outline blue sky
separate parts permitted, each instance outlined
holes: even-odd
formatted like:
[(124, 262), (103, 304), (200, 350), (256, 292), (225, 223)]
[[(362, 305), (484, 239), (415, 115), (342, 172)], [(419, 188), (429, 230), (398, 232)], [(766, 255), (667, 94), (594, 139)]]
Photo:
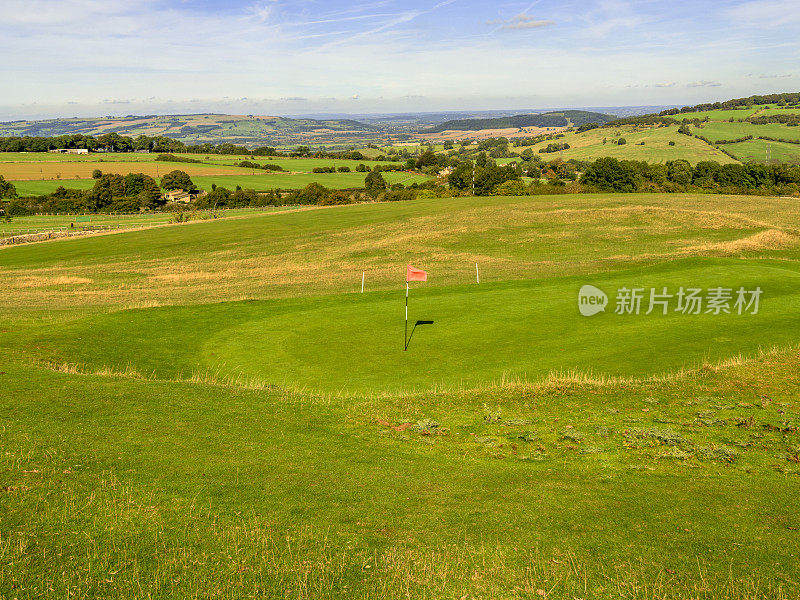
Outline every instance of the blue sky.
[(281, 0), (168, 0), (1, 0), (0, 11), (0, 74), (7, 85), (0, 97), (0, 118), (149, 113), (223, 112), (241, 114), (293, 114), (315, 112), (379, 112), (478, 109), (503, 109), (689, 103), (800, 88), (800, 0), (634, 0), (550, 0), (483, 2), (468, 0), (285, 1)]

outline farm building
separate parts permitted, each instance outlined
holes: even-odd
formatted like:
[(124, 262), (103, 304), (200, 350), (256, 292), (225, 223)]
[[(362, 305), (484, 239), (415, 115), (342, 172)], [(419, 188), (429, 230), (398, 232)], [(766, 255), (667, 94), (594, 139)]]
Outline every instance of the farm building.
[(87, 154), (89, 153), (88, 149), (84, 148), (76, 148), (72, 149), (63, 148), (59, 149), (52, 149), (48, 151), (51, 153), (56, 153), (77, 154)]
[(194, 197), (191, 193), (184, 190), (177, 189), (175, 190), (170, 190), (164, 194), (165, 199), (169, 202), (184, 203), (190, 203)]
[(206, 195), (206, 191), (196, 191), (190, 192), (179, 189), (171, 190), (164, 194), (164, 198), (169, 202), (182, 203), (187, 204), (198, 198)]

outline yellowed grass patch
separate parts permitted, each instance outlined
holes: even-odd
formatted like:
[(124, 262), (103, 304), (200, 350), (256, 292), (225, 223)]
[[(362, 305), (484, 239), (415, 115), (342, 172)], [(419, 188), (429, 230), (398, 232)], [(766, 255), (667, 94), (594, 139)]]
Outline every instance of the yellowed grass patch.
[(89, 278), (76, 276), (62, 275), (60, 276), (27, 276), (18, 281), (17, 287), (24, 288), (33, 288), (50, 286), (55, 285), (83, 285), (90, 284), (94, 281)]
[(694, 252), (711, 252), (727, 254), (738, 254), (744, 252), (785, 249), (793, 247), (800, 243), (798, 236), (774, 229), (770, 229), (755, 234), (745, 238), (723, 242), (691, 246), (685, 249)]

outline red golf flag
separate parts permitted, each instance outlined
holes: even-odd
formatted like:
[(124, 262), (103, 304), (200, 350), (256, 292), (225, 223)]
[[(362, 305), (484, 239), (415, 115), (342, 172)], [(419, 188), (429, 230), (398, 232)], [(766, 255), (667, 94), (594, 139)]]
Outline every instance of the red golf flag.
[(407, 271), (406, 282), (419, 281), (423, 282), (427, 281), (427, 272), (413, 267), (410, 265), (407, 266)]

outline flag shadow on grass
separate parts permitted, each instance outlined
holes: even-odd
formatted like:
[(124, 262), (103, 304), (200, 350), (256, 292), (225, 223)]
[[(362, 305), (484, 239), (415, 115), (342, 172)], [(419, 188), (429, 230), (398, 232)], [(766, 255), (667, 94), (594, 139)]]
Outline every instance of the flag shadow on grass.
[(430, 320), (417, 320), (413, 327), (410, 335), (406, 341), (405, 348), (406, 351), (409, 347), (417, 326), (430, 325), (434, 324), (434, 321)]

